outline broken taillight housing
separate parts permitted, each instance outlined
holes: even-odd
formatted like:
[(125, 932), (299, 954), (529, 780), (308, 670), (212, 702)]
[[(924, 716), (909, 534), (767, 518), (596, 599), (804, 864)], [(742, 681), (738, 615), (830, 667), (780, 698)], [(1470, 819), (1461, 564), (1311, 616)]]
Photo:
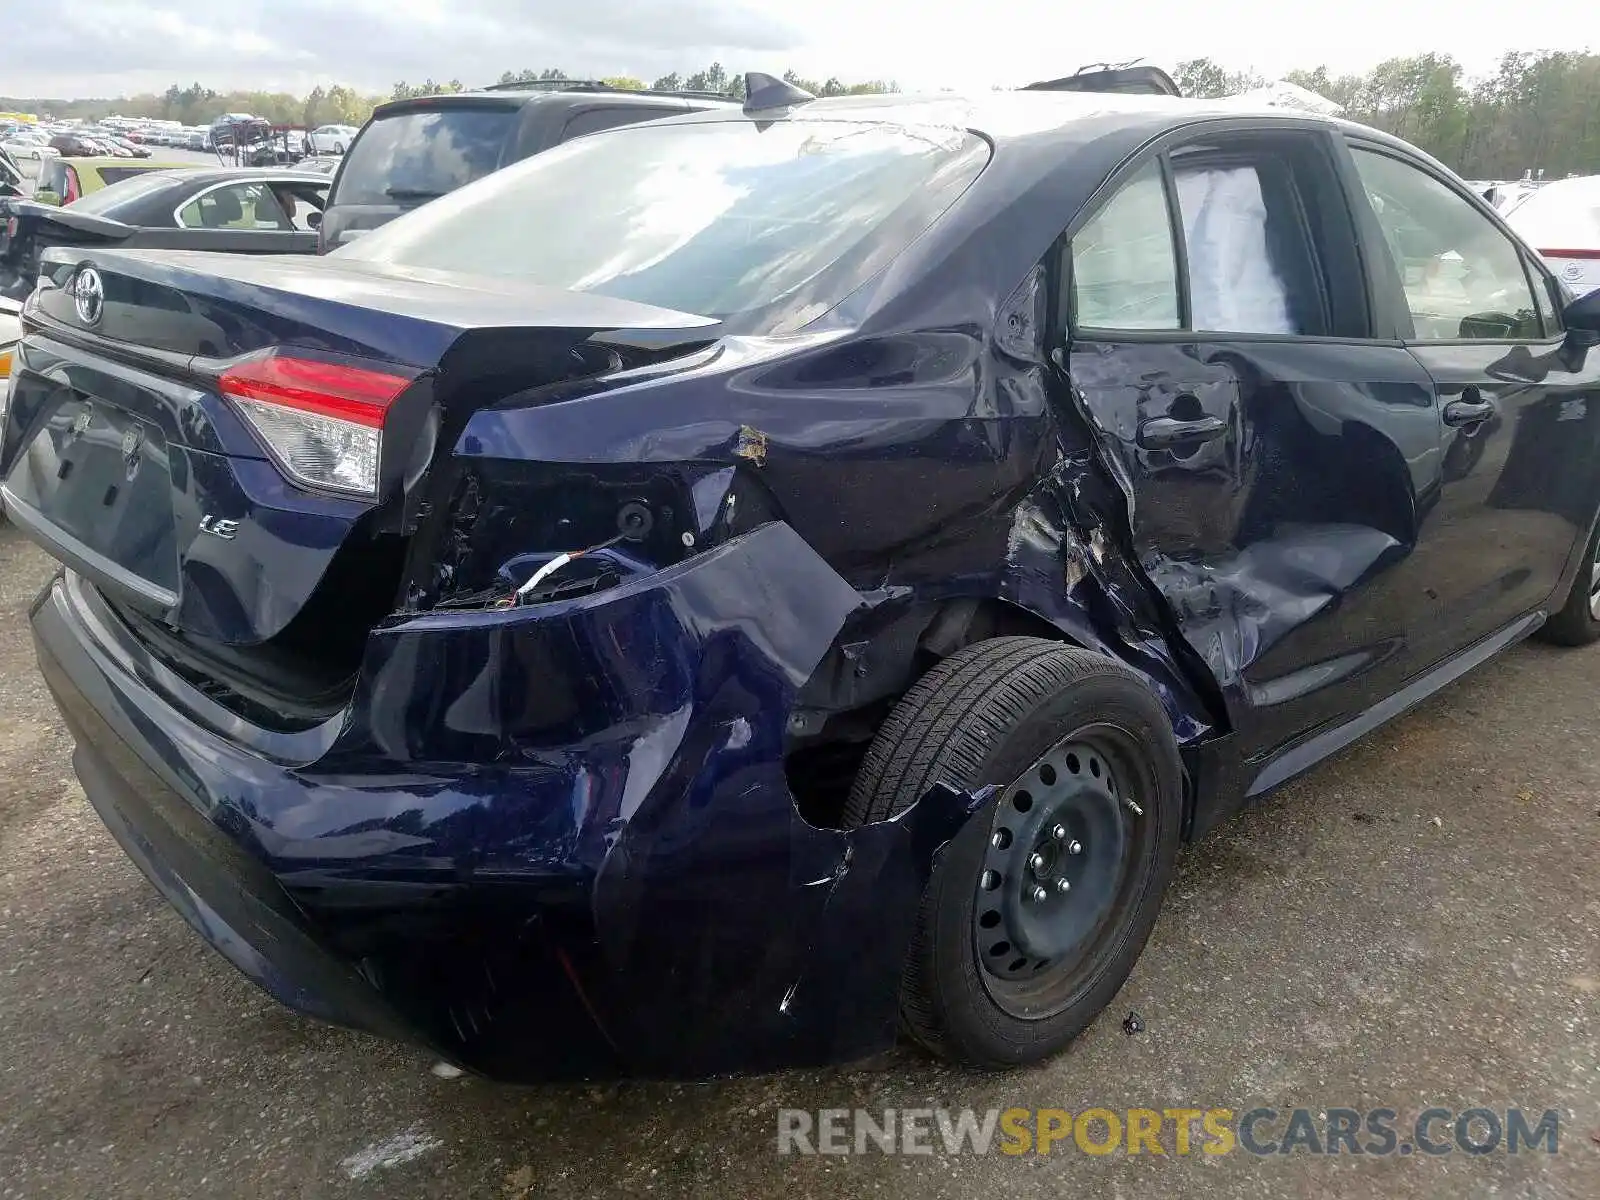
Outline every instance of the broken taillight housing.
[(282, 470), (293, 480), (311, 487), (373, 498), (377, 496), (383, 445), (383, 427), (391, 404), (412, 381), (404, 376), (355, 366), (276, 354), (239, 363), (225, 370), (219, 381), (220, 392), (232, 401), (266, 445)]

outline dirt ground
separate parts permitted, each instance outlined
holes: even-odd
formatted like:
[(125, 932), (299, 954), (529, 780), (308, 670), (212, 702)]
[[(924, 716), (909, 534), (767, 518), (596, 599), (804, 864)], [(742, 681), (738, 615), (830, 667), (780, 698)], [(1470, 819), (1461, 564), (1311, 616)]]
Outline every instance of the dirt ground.
[[(70, 772), (69, 744), (36, 672), (24, 615), (50, 564), (7, 526), (0, 533), (0, 1197), (425, 1197), (646, 1196), (745, 1197), (1408, 1196), (1600, 1197), (1600, 841), (1600, 650), (1565, 652), (1529, 645), (1510, 653), (1187, 851), (1152, 943), (1114, 1007), (1058, 1061), (1034, 1070), (992, 1075), (951, 1070), (906, 1047), (870, 1065), (710, 1084), (513, 1088), (435, 1076), (425, 1055), (294, 1017), (257, 993), (171, 913), (104, 832)], [(1262, 1104), (1279, 1110), (1394, 1107), (1404, 1123), (1428, 1107), (1558, 1110), (1558, 1152), (1421, 1155), (1174, 1155), (1084, 1154), (1067, 1139), (1047, 1155), (793, 1157), (776, 1153), (779, 1108), (1228, 1108), (1240, 1113)], [(1129, 1036), (1121, 1023), (1133, 1008), (1145, 1027)]]

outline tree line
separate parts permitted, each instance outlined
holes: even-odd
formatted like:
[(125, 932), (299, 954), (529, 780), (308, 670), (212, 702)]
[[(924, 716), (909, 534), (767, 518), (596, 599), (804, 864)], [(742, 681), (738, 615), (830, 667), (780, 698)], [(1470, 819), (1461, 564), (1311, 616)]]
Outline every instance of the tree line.
[[(457, 78), (442, 82), (429, 78), (419, 83), (396, 81), (387, 95), (364, 93), (339, 85), (315, 88), (306, 96), (255, 90), (218, 91), (196, 82), (187, 87), (172, 85), (163, 94), (149, 93), (106, 99), (67, 100), (42, 98), (0, 97), (0, 110), (47, 113), (52, 117), (97, 120), (111, 115), (176, 120), (186, 125), (207, 125), (226, 112), (248, 112), (278, 124), (314, 127), (326, 124), (362, 125), (375, 106), (386, 101), (465, 91), (469, 87)], [(690, 74), (671, 73), (648, 84), (633, 77), (611, 76), (599, 81), (626, 90), (660, 89), (702, 91), (743, 99), (745, 86), (743, 74), (730, 74), (721, 63)], [(791, 71), (784, 77), (816, 95), (829, 96), (897, 91), (895, 83), (878, 80), (848, 84), (833, 76), (822, 81), (808, 80)], [(497, 82), (503, 84), (572, 78), (559, 67), (504, 72)]]
[[(1600, 55), (1573, 51), (1508, 51), (1492, 74), (1468, 80), (1460, 64), (1447, 55), (1433, 53), (1387, 60), (1364, 74), (1333, 74), (1324, 66), (1289, 72), (1284, 78), (1340, 103), (1352, 119), (1389, 131), (1422, 147), (1469, 178), (1514, 178), (1531, 169), (1555, 178), (1571, 173), (1600, 173)], [(313, 127), (330, 123), (361, 125), (377, 104), (388, 100), (465, 90), (462, 80), (395, 82), (388, 95), (363, 94), (343, 86), (317, 87), (307, 96), (258, 91), (218, 92), (199, 83), (131, 97), (71, 101), (0, 97), (0, 108), (90, 119), (116, 114), (178, 120), (188, 125), (207, 124), (225, 112), (247, 111), (278, 123)], [(1186, 95), (1218, 98), (1266, 84), (1265, 78), (1202, 58), (1181, 62), (1172, 74)], [(743, 98), (744, 76), (715, 63), (691, 74), (670, 73), (648, 83), (655, 88), (708, 92)], [(845, 83), (837, 77), (807, 79), (790, 70), (784, 77), (818, 97), (899, 91), (890, 79)], [(506, 84), (569, 78), (559, 67), (504, 72), (497, 81)], [(646, 81), (614, 75), (602, 81), (618, 88), (642, 89)]]
[[(1542, 170), (1547, 178), (1600, 173), (1600, 55), (1573, 51), (1506, 51), (1493, 74), (1469, 81), (1461, 65), (1448, 55), (1432, 53), (1386, 60), (1365, 74), (1331, 74), (1325, 66), (1290, 72), (1283, 77), (1342, 105), (1350, 119), (1390, 132), (1424, 149), (1469, 179), (1507, 179)], [(1268, 82), (1251, 72), (1231, 71), (1205, 58), (1180, 63), (1173, 77), (1187, 96), (1214, 97), (1233, 95)]]

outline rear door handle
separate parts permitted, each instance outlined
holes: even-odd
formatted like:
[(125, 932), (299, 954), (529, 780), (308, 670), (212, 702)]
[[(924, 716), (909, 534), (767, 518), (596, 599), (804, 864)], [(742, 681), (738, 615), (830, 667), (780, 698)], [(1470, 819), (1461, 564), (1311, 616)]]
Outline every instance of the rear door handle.
[(1447, 426), (1458, 427), (1476, 424), (1486, 420), (1495, 414), (1496, 408), (1493, 399), (1484, 399), (1478, 388), (1470, 386), (1463, 391), (1461, 398), (1447, 403), (1443, 411), (1443, 421)]
[(1162, 450), (1181, 445), (1196, 445), (1214, 440), (1224, 435), (1229, 428), (1227, 420), (1214, 415), (1191, 420), (1181, 420), (1173, 418), (1156, 418), (1146, 421), (1139, 426), (1137, 438), (1140, 447), (1147, 450)]

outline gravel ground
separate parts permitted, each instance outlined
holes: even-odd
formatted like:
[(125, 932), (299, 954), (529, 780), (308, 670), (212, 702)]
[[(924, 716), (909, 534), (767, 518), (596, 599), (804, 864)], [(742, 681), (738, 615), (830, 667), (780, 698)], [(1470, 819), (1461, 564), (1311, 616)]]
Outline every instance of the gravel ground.
[[(24, 610), (51, 567), (9, 527), (0, 527), (0, 1176), (2, 1197), (531, 1197), (538, 1196), (853, 1197), (1280, 1196), (1593, 1197), (1600, 1194), (1600, 753), (1600, 717), (1587, 701), (1600, 682), (1600, 652), (1519, 648), (1187, 851), (1155, 937), (1116, 1005), (1060, 1060), (1030, 1071), (985, 1075), (948, 1069), (905, 1047), (870, 1065), (711, 1084), (517, 1088), (433, 1076), (426, 1056), (294, 1017), (260, 996), (171, 914), (103, 830), (70, 773), (69, 746), (34, 667)], [(1084, 1155), (1069, 1140), (1048, 1156), (780, 1157), (775, 1151), (779, 1107), (1228, 1107), (1239, 1113), (1262, 1103), (1279, 1109), (1392, 1106), (1407, 1120), (1428, 1105), (1560, 1111), (1559, 1153), (1433, 1157), (1189, 1155)], [(1130, 1037), (1120, 1025), (1133, 1007), (1146, 1028)]]

